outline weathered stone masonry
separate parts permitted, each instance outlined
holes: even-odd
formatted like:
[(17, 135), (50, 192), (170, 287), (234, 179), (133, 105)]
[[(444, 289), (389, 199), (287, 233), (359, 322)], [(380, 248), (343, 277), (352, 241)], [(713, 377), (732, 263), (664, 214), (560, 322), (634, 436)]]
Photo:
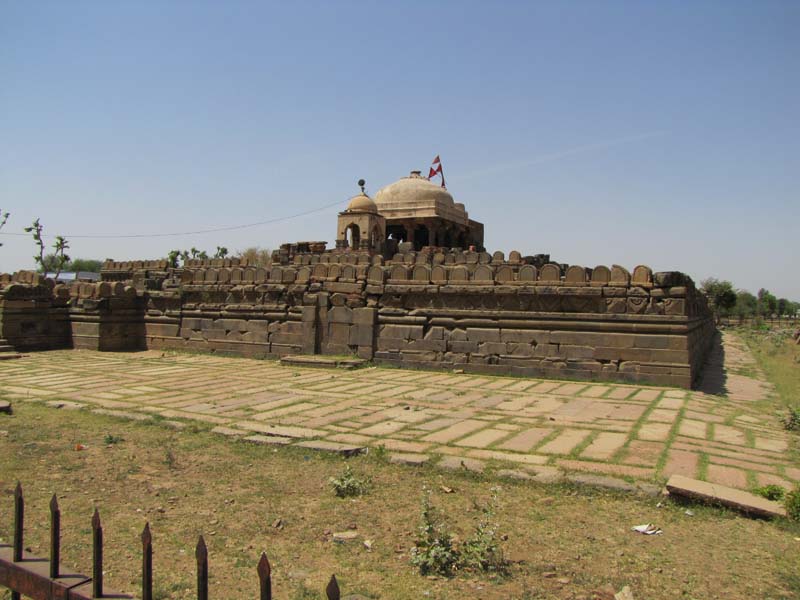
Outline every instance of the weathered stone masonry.
[(355, 354), (378, 362), (408, 367), (462, 369), (467, 372), (624, 381), (638, 381), (689, 387), (697, 378), (715, 331), (708, 307), (689, 277), (678, 272), (654, 273), (646, 266), (636, 267), (631, 274), (621, 266), (588, 268), (550, 264), (537, 267), (514, 251), (509, 255), (456, 251), (405, 252), (386, 261), (378, 254), (349, 251), (298, 254), (268, 268), (256, 268), (236, 259), (189, 262), (185, 268), (170, 269), (165, 261), (106, 263), (100, 284), (55, 285), (29, 272), (0, 276), (0, 336), (21, 350), (62, 347), (108, 350), (164, 348), (210, 351), (256, 357), (274, 357), (289, 354)]

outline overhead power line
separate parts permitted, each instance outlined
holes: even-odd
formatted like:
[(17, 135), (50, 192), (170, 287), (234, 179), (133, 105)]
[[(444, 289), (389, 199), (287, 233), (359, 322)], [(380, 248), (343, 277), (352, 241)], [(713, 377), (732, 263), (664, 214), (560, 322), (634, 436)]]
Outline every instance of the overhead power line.
[[(238, 230), (285, 221), (307, 215), (316, 213), (341, 204), (341, 200), (327, 205), (299, 213), (287, 216), (246, 224), (224, 227), (182, 232), (158, 233), (130, 234), (58, 234), (63, 237), (69, 239), (93, 238), (97, 239), (106, 238), (143, 238), (172, 237), (203, 234), (228, 231)], [(0, 232), (0, 235), (17, 236), (24, 236), (29, 237), (31, 233), (4, 232)], [(43, 235), (43, 237), (53, 238), (57, 235)]]

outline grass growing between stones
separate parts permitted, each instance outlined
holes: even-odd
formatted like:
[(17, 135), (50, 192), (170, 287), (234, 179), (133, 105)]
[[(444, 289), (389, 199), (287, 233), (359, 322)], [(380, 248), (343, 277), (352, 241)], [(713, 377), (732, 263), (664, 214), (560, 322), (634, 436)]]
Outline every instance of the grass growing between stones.
[[(787, 335), (776, 336), (774, 332), (748, 328), (741, 328), (739, 332), (751, 351), (770, 382), (774, 384), (783, 405), (782, 418), (785, 426), (787, 421), (793, 423), (793, 415), (797, 415), (800, 410), (800, 347)], [(790, 432), (790, 455), (796, 459), (800, 456), (800, 430), (788, 428)]]
[[(233, 599), (257, 597), (256, 563), (261, 550), (267, 551), (272, 563), (276, 598), (320, 598), (327, 579), (335, 572), (344, 592), (370, 598), (413, 599), (485, 598), (489, 599), (608, 598), (628, 584), (636, 597), (656, 600), (679, 597), (712, 599), (789, 598), (800, 593), (796, 564), (800, 546), (800, 525), (753, 520), (719, 509), (693, 505), (694, 517), (687, 516), (683, 504), (571, 486), (548, 486), (502, 481), (501, 501), (490, 517), (509, 538), (502, 541), (503, 559), (508, 561), (508, 576), (494, 577), (478, 572), (457, 572), (454, 577), (423, 578), (411, 563), (411, 550), (417, 537), (423, 485), (431, 489), (436, 506), (444, 512), (456, 540), (471, 540), (498, 483), (493, 477), (391, 465), (370, 455), (349, 459), (295, 448), (255, 446), (199, 431), (176, 431), (158, 424), (130, 422), (84, 411), (57, 410), (34, 403), (14, 402), (14, 416), (0, 415), (0, 538), (10, 542), (14, 482), (22, 480), (26, 497), (26, 547), (46, 557), (49, 529), (47, 504), (56, 491), (62, 511), (63, 565), (86, 573), (91, 566), (90, 519), (95, 506), (101, 511), (106, 541), (106, 583), (113, 588), (138, 594), (141, 529), (148, 520), (154, 535), (155, 584), (159, 597), (178, 600), (193, 598), (194, 546), (201, 532), (209, 546), (211, 597)], [(329, 478), (339, 475), (347, 464), (373, 482), (369, 495), (343, 499), (331, 493)], [(643, 536), (630, 531), (631, 526), (651, 522), (665, 530), (661, 536)], [(357, 531), (358, 539), (339, 544), (333, 541), (333, 532)], [(121, 439), (116, 444), (103, 443), (108, 432)]]
[(777, 338), (773, 332), (747, 328), (741, 328), (737, 331), (746, 342), (769, 381), (775, 385), (778, 394), (785, 404), (800, 410), (800, 345), (795, 344), (788, 335)]

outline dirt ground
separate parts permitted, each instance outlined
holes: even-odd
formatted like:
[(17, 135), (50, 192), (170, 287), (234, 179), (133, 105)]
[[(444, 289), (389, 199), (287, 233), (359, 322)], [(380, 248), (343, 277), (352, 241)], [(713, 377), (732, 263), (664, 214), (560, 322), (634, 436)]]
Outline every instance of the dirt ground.
[[(354, 500), (335, 497), (327, 480), (342, 473), (346, 459), (326, 453), (251, 445), (210, 434), (204, 426), (190, 425), (179, 432), (159, 423), (142, 424), (80, 410), (53, 409), (34, 402), (15, 402), (13, 416), (0, 415), (0, 538), (10, 543), (14, 485), (21, 480), (26, 498), (26, 546), (39, 556), (48, 556), (49, 498), (57, 492), (62, 513), (63, 563), (84, 573), (91, 571), (90, 521), (94, 507), (100, 508), (106, 543), (106, 586), (138, 595), (141, 560), (140, 532), (148, 520), (153, 531), (156, 598), (194, 598), (196, 536), (203, 533), (210, 551), (211, 598), (257, 598), (258, 582), (255, 569), (261, 550), (267, 551), (272, 567), (276, 598), (321, 598), (330, 575), (335, 573), (344, 593), (366, 598), (405, 599), (431, 598), (566, 599), (613, 598), (613, 593), (628, 584), (636, 599), (772, 599), (800, 597), (800, 528), (795, 522), (754, 520), (720, 509), (591, 489), (501, 480), (488, 476), (388, 464), (380, 452), (346, 460), (356, 473), (373, 477), (372, 493)], [(491, 486), (501, 485), (499, 515), (506, 557), (513, 562), (509, 577), (498, 578), (463, 572), (452, 578), (420, 577), (408, 557), (419, 525), (422, 488), (426, 484), (434, 490), (433, 501), (449, 515), (449, 524), (461, 540), (469, 535), (478, 513), (475, 507), (489, 499)], [(630, 531), (632, 526), (650, 522), (662, 527), (663, 535), (645, 536)], [(358, 539), (342, 544), (332, 541), (333, 532), (356, 531)], [(122, 439), (108, 444), (107, 434)], [(441, 485), (455, 490), (444, 494)]]

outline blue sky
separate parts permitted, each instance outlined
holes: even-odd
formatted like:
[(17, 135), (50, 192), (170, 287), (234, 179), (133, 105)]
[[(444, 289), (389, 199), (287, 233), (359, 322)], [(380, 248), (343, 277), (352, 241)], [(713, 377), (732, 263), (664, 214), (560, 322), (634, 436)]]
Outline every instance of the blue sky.
[[(615, 263), (685, 271), (698, 281), (712, 275), (753, 291), (765, 286), (779, 296), (800, 300), (800, 197), (800, 2), (741, 2), (11, 2), (0, 0), (0, 208), (13, 214), (3, 232), (15, 233), (40, 216), (48, 233), (70, 236), (73, 256), (124, 259), (162, 257), (172, 248), (275, 247), (285, 241), (335, 238), (336, 213), (357, 190), (356, 179), (364, 177), (370, 193), (441, 155), (450, 192), (485, 226), (487, 248), (549, 254), (558, 261), (590, 266)], [(28, 238), (0, 235), (0, 271), (32, 267), (33, 245)], [(178, 237), (124, 238), (118, 235), (190, 231), (277, 219), (325, 206), (330, 208), (302, 217), (236, 231)], [(106, 239), (77, 238), (79, 234), (112, 234)]]

